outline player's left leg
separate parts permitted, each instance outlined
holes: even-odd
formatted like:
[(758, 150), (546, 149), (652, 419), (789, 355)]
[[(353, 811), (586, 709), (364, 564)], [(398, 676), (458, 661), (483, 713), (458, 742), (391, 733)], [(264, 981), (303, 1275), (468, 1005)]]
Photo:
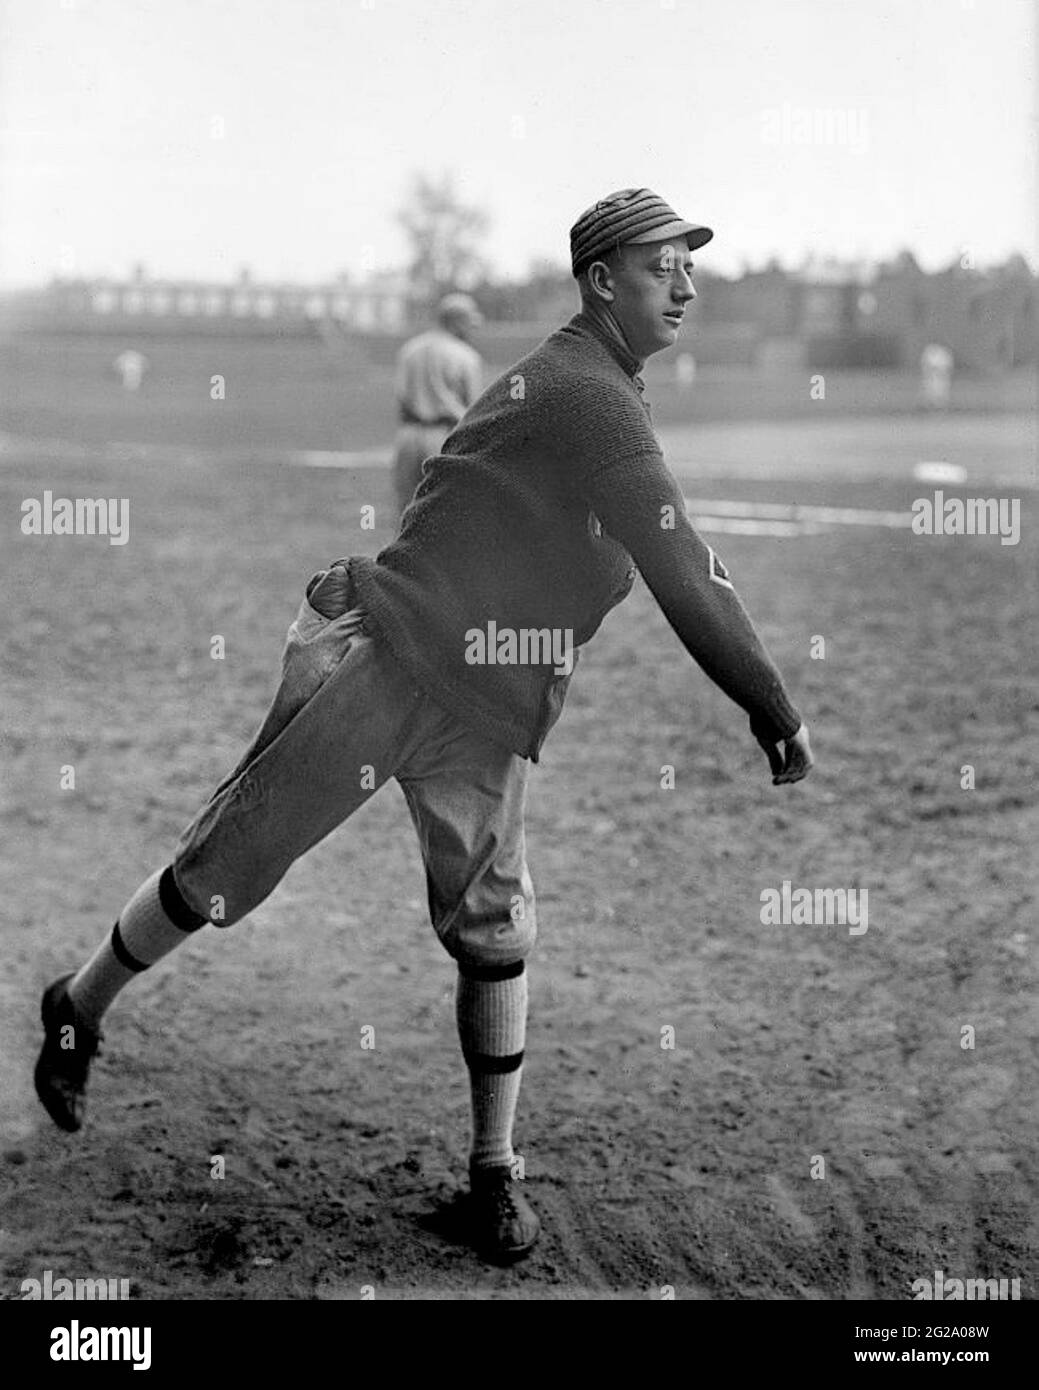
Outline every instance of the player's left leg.
[(414, 424), (406, 424), (398, 431), (392, 472), (398, 512), (402, 516), (422, 478), (423, 464), (427, 458), (438, 453), (449, 432), (443, 427)]
[(282, 679), (269, 714), (245, 757), (214, 793), (183, 834), (172, 861), (140, 885), (92, 956), (78, 971), (53, 982), (45, 992), (41, 1012), (46, 1036), (35, 1069), (36, 1092), (57, 1125), (72, 1132), (82, 1126), (89, 1069), (101, 1041), (100, 1026), (105, 1012), (125, 986), (180, 945), (207, 921), (229, 927), (269, 895), (293, 862), (356, 810), (390, 776), (421, 736), (414, 717), (425, 701), (385, 648), (363, 632), (363, 614), (354, 607), (347, 573), (335, 568), (312, 581), (286, 642)]
[(526, 861), (523, 820), (527, 762), (447, 718), (445, 737), (398, 773), (419, 837), (426, 868), (430, 914), (439, 937), (458, 964), (456, 1013), (460, 1044), (469, 1073), (472, 1123), (469, 1165), (475, 1243), (495, 1258), (515, 1258), (529, 1252), (539, 1233), (539, 1221), (517, 1184), (524, 1174), (511, 1143), (521, 1081), (526, 1039), (527, 1001), (526, 958), (536, 938), (535, 897)]

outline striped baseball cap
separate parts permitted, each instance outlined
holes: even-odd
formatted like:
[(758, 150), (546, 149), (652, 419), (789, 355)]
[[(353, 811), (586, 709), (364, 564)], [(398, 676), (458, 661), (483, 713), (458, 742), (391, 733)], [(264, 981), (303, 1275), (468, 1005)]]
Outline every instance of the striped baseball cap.
[(623, 244), (646, 244), (685, 236), (691, 250), (701, 247), (713, 237), (713, 229), (683, 220), (665, 200), (647, 188), (620, 190), (600, 200), (582, 214), (570, 230), (572, 271), (575, 278), (594, 261)]

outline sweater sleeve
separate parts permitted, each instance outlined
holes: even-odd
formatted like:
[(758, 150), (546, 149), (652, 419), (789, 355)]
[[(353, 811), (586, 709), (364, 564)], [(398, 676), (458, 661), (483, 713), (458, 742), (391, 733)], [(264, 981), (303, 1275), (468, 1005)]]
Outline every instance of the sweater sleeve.
[(647, 446), (634, 453), (611, 457), (584, 475), (584, 490), (588, 503), (608, 533), (629, 551), (658, 604), (688, 651), (708, 676), (749, 714), (753, 733), (775, 743), (794, 734), (802, 722), (784, 687), (780, 673), (762, 643), (719, 558), (689, 522), (682, 493), (657, 447)]

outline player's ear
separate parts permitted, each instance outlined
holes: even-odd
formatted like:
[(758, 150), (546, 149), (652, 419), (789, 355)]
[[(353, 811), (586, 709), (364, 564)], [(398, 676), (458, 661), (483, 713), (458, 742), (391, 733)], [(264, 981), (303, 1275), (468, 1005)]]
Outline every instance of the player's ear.
[(613, 276), (610, 268), (605, 261), (595, 261), (587, 270), (587, 281), (591, 292), (593, 296), (606, 302), (612, 302), (615, 297), (615, 292)]

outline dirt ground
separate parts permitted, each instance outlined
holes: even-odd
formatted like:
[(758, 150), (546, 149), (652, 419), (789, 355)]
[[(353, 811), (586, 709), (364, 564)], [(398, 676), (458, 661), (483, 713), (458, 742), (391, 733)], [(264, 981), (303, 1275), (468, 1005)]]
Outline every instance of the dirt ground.
[[(3, 605), (0, 1053), (0, 1299), (17, 1299), (25, 1277), (129, 1277), (135, 1297), (181, 1299), (376, 1298), (656, 1298), (668, 1287), (681, 1299), (906, 1299), (917, 1277), (1020, 1277), (1022, 1298), (1036, 1297), (1036, 781), (1039, 768), (1034, 495), (1024, 487), (1021, 544), (849, 526), (797, 539), (719, 535), (716, 543), (811, 724), (819, 769), (803, 786), (775, 790), (742, 714), (694, 668), (641, 583), (584, 654), (566, 711), (532, 777), (528, 835), (542, 932), (532, 961), (528, 1058), (516, 1138), (545, 1234), (531, 1258), (510, 1270), (485, 1267), (457, 1238), (454, 1200), (464, 1175), (468, 1096), (453, 1023), (454, 970), (426, 921), (421, 864), (401, 794), (392, 786), (300, 863), (252, 918), (225, 932), (207, 928), (123, 995), (109, 1016), (83, 1134), (61, 1135), (39, 1109), (31, 1088), (40, 989), (91, 951), (141, 877), (168, 861), (174, 837), (237, 756), (267, 707), (284, 634), (308, 575), (336, 555), (375, 550), (389, 536), (386, 473), (30, 459), (8, 453), (0, 467)], [(922, 491), (903, 478), (821, 476), (801, 485), (699, 475), (685, 481), (693, 494), (904, 509)], [(19, 535), (20, 502), (47, 488), (57, 496), (130, 496), (131, 543)], [(782, 885), (868, 889), (869, 927), (761, 924), (761, 891)], [(863, 450), (898, 454), (899, 426), (862, 424)], [(380, 529), (360, 530), (361, 504), (376, 505)], [(212, 635), (225, 637), (226, 659), (210, 659)], [(825, 660), (809, 657), (814, 636), (826, 637)], [(975, 768), (976, 788), (960, 789), (963, 765)]]

